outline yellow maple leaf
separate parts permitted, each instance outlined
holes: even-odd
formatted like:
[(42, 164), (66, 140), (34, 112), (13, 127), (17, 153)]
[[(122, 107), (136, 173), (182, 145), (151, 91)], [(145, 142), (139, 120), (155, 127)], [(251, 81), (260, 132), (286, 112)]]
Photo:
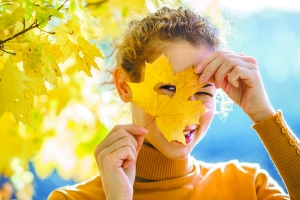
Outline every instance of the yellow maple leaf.
[[(99, 69), (95, 61), (95, 57), (99, 57), (104, 58), (101, 54), (99, 49), (94, 45), (90, 44), (85, 37), (87, 35), (85, 30), (82, 29), (80, 25), (82, 23), (79, 18), (75, 15), (73, 15), (71, 20), (66, 25), (62, 24), (58, 27), (54, 27), (55, 34), (56, 40), (51, 50), (51, 54), (56, 58), (58, 62), (63, 62), (67, 59), (75, 52), (77, 65), (79, 71), (84, 71), (88, 76), (92, 76), (90, 71), (92, 67)], [(59, 49), (61, 51), (56, 51)]]
[(15, 64), (11, 60), (7, 60), (3, 68), (0, 72), (0, 116), (2, 116), (5, 111), (8, 110), (12, 112), (17, 122), (20, 121), (25, 124), (28, 124), (32, 126), (32, 120), (31, 111), (33, 107), (33, 95), (26, 95), (29, 88), (24, 84), (33, 81), (19, 70)]
[[(151, 64), (146, 63), (144, 81), (137, 83), (128, 83), (132, 91), (132, 101), (139, 106), (144, 109), (144, 111), (153, 116), (154, 116), (158, 127), (164, 135), (168, 141), (176, 140), (186, 145), (186, 141), (183, 133), (184, 127), (194, 124), (199, 124), (199, 118), (206, 110), (202, 102), (198, 100), (190, 101), (187, 99), (191, 96), (203, 85), (198, 84), (198, 77), (194, 72), (193, 66), (187, 69), (174, 75), (172, 68), (168, 60), (168, 58), (162, 55)], [(176, 93), (171, 97), (157, 93), (154, 88), (159, 83), (170, 84), (176, 86)]]

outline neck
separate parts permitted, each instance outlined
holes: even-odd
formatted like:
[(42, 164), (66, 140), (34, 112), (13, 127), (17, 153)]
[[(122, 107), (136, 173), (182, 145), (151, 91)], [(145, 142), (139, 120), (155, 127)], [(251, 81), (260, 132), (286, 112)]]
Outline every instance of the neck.
[(178, 178), (187, 175), (191, 171), (192, 167), (189, 157), (179, 160), (175, 160), (168, 158), (161, 153), (153, 147), (148, 145), (144, 144), (139, 153), (137, 160), (136, 169), (136, 182), (148, 182), (164, 180)]

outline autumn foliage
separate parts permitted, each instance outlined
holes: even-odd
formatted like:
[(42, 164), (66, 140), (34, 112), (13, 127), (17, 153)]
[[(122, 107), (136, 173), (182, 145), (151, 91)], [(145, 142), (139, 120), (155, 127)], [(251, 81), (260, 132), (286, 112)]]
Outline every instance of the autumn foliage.
[[(12, 112), (17, 122), (20, 121), (24, 124), (33, 125), (31, 111), (34, 106), (34, 96), (39, 96), (47, 93), (47, 83), (52, 87), (57, 88), (57, 78), (63, 76), (59, 64), (63, 63), (73, 54), (75, 54), (78, 70), (83, 70), (87, 75), (91, 76), (90, 69), (92, 67), (98, 68), (94, 60), (97, 57), (102, 57), (100, 51), (93, 45), (89, 43), (90, 35), (89, 30), (91, 25), (86, 22), (90, 19), (81, 19), (77, 17), (76, 12), (80, 16), (89, 16), (86, 10), (78, 3), (72, 1), (74, 12), (67, 15), (59, 12), (67, 1), (63, 2), (60, 6), (46, 4), (41, 2), (23, 1), (14, 1), (12, 2), (3, 2), (2, 6), (4, 15), (1, 18), (0, 46), (2, 53), (1, 57), (0, 86), (0, 117), (7, 110)], [(53, 20), (60, 19), (56, 22)], [(52, 24), (59, 24), (56, 26)]]
[[(55, 168), (63, 178), (72, 178), (78, 181), (83, 181), (98, 172), (94, 162), (93, 153), (94, 148), (105, 136), (108, 129), (118, 120), (128, 119), (126, 109), (119, 106), (113, 92), (99, 93), (98, 85), (103, 77), (99, 74), (100, 70), (105, 71), (104, 67), (107, 62), (104, 57), (113, 51), (108, 45), (114, 37), (125, 31), (126, 24), (131, 20), (131, 16), (146, 13), (160, 6), (165, 1), (137, 0), (130, 1), (108, 0), (0, 0), (0, 153), (0, 175), (8, 176), (14, 185), (18, 198), (28, 196), (29, 200), (33, 193), (33, 176), (28, 169), (28, 163), (32, 161), (38, 175), (42, 178), (47, 178)], [(127, 117), (115, 117), (121, 111)], [(176, 1), (176, 6), (180, 5), (182, 1)]]

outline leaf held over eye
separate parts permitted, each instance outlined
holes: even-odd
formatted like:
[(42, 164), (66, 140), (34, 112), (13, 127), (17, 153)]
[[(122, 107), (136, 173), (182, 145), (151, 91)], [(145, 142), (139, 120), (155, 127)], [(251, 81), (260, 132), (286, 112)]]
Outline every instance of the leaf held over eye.
[[(139, 83), (135, 83), (127, 82), (132, 91), (132, 101), (140, 107), (147, 113), (154, 116), (158, 127), (168, 141), (176, 140), (186, 145), (186, 141), (183, 133), (184, 127), (195, 124), (199, 124), (199, 119), (201, 115), (205, 113), (206, 109), (202, 102), (198, 100), (191, 101), (187, 99), (196, 93), (196, 92), (202, 85), (198, 84), (198, 77), (194, 72), (193, 66), (187, 69), (174, 75), (172, 68), (167, 57), (163, 55), (150, 64), (146, 63), (145, 75), (143, 81)], [(176, 93), (171, 98), (167, 95), (160, 94), (155, 91), (154, 88), (158, 83), (169, 84), (176, 86)]]

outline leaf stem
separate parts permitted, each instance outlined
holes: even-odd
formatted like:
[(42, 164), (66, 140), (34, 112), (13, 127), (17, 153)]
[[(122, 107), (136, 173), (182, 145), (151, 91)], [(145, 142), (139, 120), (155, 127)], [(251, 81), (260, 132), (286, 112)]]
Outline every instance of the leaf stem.
[(51, 31), (53, 32), (46, 31), (42, 29), (40, 29), (40, 31), (50, 34), (55, 34), (55, 32)]
[(66, 1), (57, 9), (58, 11), (65, 5), (68, 0), (64, 0)]
[(143, 128), (147, 128), (147, 126), (148, 126), (157, 119), (156, 118), (155, 116), (154, 119)]
[(16, 55), (16, 53), (9, 52), (1, 48), (0, 49), (0, 50), (4, 52), (12, 55)]
[(91, 3), (87, 3), (85, 6), (87, 7), (92, 6), (99, 6), (104, 3), (108, 2), (108, 0), (104, 0), (100, 1)]

